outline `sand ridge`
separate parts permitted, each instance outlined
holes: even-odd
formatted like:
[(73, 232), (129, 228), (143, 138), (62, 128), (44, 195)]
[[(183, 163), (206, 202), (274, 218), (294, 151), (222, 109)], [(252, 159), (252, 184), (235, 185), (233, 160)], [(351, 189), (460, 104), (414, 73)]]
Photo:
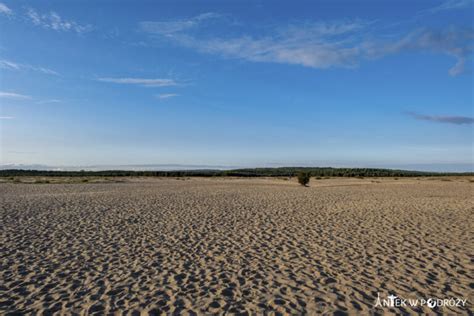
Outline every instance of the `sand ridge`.
[[(312, 182), (310, 188), (304, 188), (291, 181), (260, 179), (193, 179), (184, 181), (172, 179), (144, 180), (125, 183), (50, 184), (0, 184), (1, 239), (0, 258), (1, 269), (0, 312), (38, 313), (43, 312), (104, 314), (124, 311), (154, 314), (210, 314), (237, 313), (326, 314), (421, 313), (470, 314), (473, 297), (473, 184), (466, 181), (420, 181), (416, 180), (384, 181), (333, 179)], [(373, 308), (378, 294), (395, 293), (401, 297), (463, 297), (471, 304), (463, 308)]]

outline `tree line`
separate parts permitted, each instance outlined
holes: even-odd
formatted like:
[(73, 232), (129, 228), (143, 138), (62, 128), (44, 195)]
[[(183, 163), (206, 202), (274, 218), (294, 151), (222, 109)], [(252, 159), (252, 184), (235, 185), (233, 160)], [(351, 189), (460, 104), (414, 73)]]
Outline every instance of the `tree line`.
[(431, 172), (389, 169), (367, 168), (340, 168), (318, 167), (279, 167), (277, 168), (253, 168), (226, 170), (185, 170), (163, 171), (142, 171), (120, 170), (88, 171), (84, 170), (78, 171), (63, 171), (10, 169), (0, 170), (0, 177), (31, 176), (85, 177), (135, 177), (139, 176), (144, 177), (220, 177), (224, 176), (241, 177), (295, 177), (299, 172), (304, 172), (314, 177), (407, 177), (430, 176), (458, 176), (460, 175), (473, 176), (474, 172), (452, 173), (454, 172)]

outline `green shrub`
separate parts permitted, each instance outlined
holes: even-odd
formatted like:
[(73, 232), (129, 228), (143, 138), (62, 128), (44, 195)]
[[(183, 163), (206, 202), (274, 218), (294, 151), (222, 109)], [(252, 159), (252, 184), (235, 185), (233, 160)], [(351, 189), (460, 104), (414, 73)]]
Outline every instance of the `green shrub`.
[(297, 176), (298, 181), (301, 185), (306, 186), (307, 186), (310, 180), (311, 174), (307, 172), (299, 172)]

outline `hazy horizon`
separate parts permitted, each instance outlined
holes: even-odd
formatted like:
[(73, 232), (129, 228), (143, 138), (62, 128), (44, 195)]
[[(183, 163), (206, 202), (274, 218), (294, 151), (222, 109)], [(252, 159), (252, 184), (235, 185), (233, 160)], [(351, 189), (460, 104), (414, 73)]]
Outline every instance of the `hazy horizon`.
[(92, 171), (119, 170), (142, 171), (199, 170), (227, 170), (247, 168), (268, 168), (291, 167), (337, 168), (364, 168), (387, 169), (415, 171), (438, 172), (454, 172), (459, 173), (470, 172), (474, 172), (474, 166), (471, 164), (447, 164), (409, 165), (379, 165), (375, 164), (371, 165), (359, 164), (314, 164), (268, 163), (270, 164), (250, 165), (196, 165), (174, 164), (147, 164), (129, 165), (125, 164), (109, 165), (79, 165), (75, 166), (59, 165), (55, 166), (36, 164), (12, 164), (0, 165), (0, 170), (14, 169), (35, 170), (60, 171), (81, 171), (79, 170)]
[(354, 2), (323, 1), (292, 4), (274, 1), (208, 2), (171, 2), (125, 1), (118, 3), (98, 2), (25, 1), (0, 1), (0, 165), (95, 166), (160, 164), (252, 167), (268, 165), (357, 166), (383, 168), (406, 166), (410, 169), (437, 171), (472, 171), (474, 166), (473, 93), (472, 63), (474, 30), (472, 1)]

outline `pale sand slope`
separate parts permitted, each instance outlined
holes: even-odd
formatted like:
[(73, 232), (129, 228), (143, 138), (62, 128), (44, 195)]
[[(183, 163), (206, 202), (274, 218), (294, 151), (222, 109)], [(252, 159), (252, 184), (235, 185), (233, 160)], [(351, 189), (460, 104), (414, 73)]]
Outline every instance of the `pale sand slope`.
[[(367, 180), (313, 180), (310, 188), (299, 187), (294, 181), (272, 180), (193, 179), (184, 181), (171, 179), (149, 179), (115, 184), (0, 184), (0, 314), (49, 312), (102, 314), (123, 311), (148, 313), (187, 314), (241, 313), (324, 314), (416, 313), (469, 314), (473, 303), (473, 204), (474, 183), (457, 179), (449, 182), (436, 180), (381, 180), (380, 184)], [(373, 308), (378, 291), (383, 297), (391, 293), (403, 298), (445, 298), (458, 297), (468, 299), (468, 306), (463, 308)]]

